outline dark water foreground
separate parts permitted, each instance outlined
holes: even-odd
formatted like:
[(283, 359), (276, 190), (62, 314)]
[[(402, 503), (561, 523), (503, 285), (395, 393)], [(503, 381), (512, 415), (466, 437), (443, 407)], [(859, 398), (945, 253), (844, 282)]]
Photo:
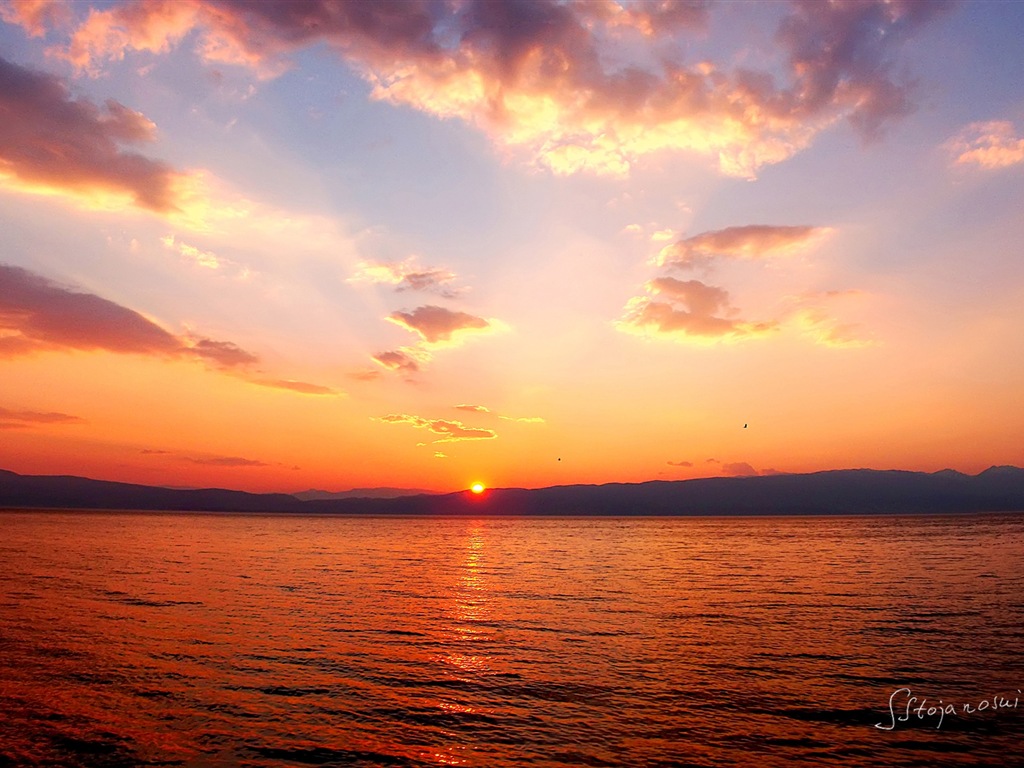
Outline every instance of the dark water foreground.
[(1024, 765), (1024, 578), (1024, 515), (892, 518), (586, 519), (577, 518), (433, 519), (0, 512), (0, 765), (95, 766), (179, 765), (198, 766), (768, 766), (813, 765), (871, 766)]

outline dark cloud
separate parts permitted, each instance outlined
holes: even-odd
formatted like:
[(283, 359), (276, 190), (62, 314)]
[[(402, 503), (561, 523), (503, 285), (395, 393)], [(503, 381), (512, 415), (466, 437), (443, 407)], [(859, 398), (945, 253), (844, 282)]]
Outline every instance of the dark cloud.
[(0, 151), (0, 181), (23, 188), (55, 190), (87, 196), (105, 193), (127, 194), (141, 207), (164, 213), (175, 210), (173, 184), (176, 174), (170, 166), (127, 150), (123, 146), (152, 140), (155, 126), (142, 115), (113, 100), (108, 100), (100, 107), (85, 99), (73, 99), (64, 83), (57, 77), (27, 69), (0, 58)]
[(687, 461), (668, 461), (667, 464), (672, 466), (681, 467), (692, 467), (694, 463)]
[(819, 114), (837, 106), (844, 107), (847, 118), (865, 138), (875, 138), (886, 121), (909, 114), (914, 108), (911, 98), (911, 84), (897, 81), (894, 75), (894, 62), (899, 46), (921, 26), (953, 5), (942, 0), (888, 0), (876, 2), (819, 2), (815, 0), (800, 0), (793, 4), (794, 12), (782, 20), (776, 37), (788, 52), (794, 83), (787, 95), (794, 113), (799, 116)]

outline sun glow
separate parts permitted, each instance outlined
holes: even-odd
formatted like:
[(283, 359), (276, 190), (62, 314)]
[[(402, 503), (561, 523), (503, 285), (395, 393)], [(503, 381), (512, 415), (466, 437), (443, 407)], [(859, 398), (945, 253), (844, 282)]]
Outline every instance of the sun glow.
[(485, 489), (485, 485), (479, 482), (477, 482), (471, 485), (470, 490), (475, 494), (481, 494)]

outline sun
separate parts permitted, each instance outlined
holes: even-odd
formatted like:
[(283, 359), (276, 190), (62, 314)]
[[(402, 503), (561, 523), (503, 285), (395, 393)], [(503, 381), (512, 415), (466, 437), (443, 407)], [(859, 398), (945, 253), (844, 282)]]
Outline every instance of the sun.
[(475, 494), (481, 494), (485, 489), (484, 483), (476, 482), (470, 486), (470, 490)]

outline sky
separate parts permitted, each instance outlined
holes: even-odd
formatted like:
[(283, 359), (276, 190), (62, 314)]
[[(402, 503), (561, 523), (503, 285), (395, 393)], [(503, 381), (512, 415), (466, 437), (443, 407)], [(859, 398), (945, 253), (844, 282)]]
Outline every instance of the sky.
[(27, 474), (73, 474), (123, 482), (268, 491), (385, 486), (434, 490), (664, 480), (864, 467), (977, 472), (995, 464), (1024, 464), (1024, 214), (1024, 2), (704, 2), (396, 0), (379, 2), (183, 0), (108, 3), (0, 0), (0, 467)]

